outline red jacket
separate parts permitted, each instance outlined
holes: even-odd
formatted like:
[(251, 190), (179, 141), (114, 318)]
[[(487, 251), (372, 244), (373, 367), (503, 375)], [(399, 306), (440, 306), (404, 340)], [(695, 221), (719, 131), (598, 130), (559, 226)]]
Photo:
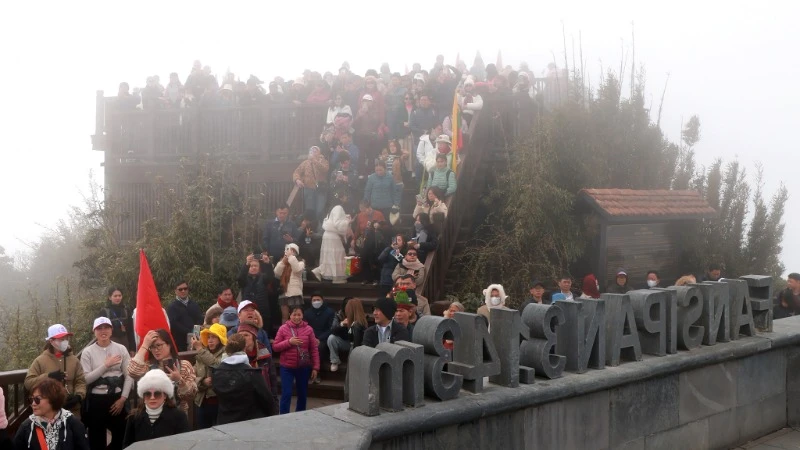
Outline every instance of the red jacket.
[(312, 364), (313, 369), (318, 371), (320, 368), (320, 362), (319, 351), (313, 329), (307, 322), (303, 321), (297, 326), (291, 320), (287, 320), (279, 329), (273, 343), (273, 350), (280, 353), (280, 366), (292, 369), (298, 368), (299, 356), (299, 351), (298, 346), (290, 344), (289, 339), (293, 338), (292, 329), (297, 337), (304, 341), (301, 347), (311, 354)]

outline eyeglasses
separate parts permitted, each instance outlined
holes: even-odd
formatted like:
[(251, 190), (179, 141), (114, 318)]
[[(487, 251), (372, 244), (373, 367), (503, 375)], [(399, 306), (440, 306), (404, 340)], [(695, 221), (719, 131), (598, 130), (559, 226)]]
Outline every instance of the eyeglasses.
[(189, 287), (181, 287), (176, 289), (179, 291), (188, 291), (189, 289)]
[(30, 397), (27, 402), (37, 405), (41, 404), (40, 403), (43, 399), (44, 398), (40, 396), (36, 396), (34, 397)]
[(144, 392), (143, 396), (145, 399), (149, 398), (158, 399), (162, 398), (164, 394), (162, 392), (158, 391), (148, 391)]
[(153, 351), (158, 350), (167, 345), (168, 344), (161, 342), (163, 343), (155, 344), (151, 345), (149, 348), (150, 351)]
[(416, 257), (418, 255), (415, 253), (409, 253), (411, 252), (407, 253), (407, 256), (412, 256)]

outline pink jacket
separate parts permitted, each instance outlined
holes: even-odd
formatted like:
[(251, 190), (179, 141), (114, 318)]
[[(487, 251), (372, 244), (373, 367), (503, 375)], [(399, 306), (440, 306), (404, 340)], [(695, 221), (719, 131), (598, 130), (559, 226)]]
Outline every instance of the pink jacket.
[(5, 402), (3, 390), (4, 389), (0, 388), (0, 430), (6, 429), (8, 425), (7, 416), (4, 408)]
[(311, 354), (313, 369), (318, 371), (320, 368), (320, 362), (319, 351), (313, 329), (307, 322), (303, 321), (297, 326), (291, 320), (287, 320), (279, 329), (273, 343), (273, 351), (280, 353), (280, 365), (287, 368), (293, 369), (298, 368), (299, 358), (299, 351), (297, 346), (290, 344), (289, 339), (293, 338), (292, 329), (297, 337), (303, 340), (303, 344), (301, 347)]

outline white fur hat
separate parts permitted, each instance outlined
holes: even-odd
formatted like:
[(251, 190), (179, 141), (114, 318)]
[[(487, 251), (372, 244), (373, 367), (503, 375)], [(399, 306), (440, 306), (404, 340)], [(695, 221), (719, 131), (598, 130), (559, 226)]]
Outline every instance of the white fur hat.
[(492, 284), (487, 287), (483, 292), (485, 299), (485, 304), (491, 307), (490, 302), (491, 294), (492, 290), (497, 289), (500, 295), (501, 303), (502, 304), (498, 306), (505, 306), (505, 302), (507, 298), (507, 296), (503, 287), (501, 284)]
[(138, 395), (142, 398), (144, 397), (144, 393), (148, 391), (155, 391), (162, 392), (168, 395), (169, 398), (174, 398), (174, 386), (172, 382), (165, 372), (159, 369), (151, 369), (138, 382), (137, 389)]
[(285, 249), (290, 249), (294, 250), (295, 254), (298, 255), (299, 255), (299, 248), (297, 244), (293, 243), (290, 243), (285, 246)]

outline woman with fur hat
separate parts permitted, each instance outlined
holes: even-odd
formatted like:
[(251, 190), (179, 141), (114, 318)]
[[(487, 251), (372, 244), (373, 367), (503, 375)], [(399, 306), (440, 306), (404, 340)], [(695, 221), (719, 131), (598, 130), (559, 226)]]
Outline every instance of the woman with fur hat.
[(73, 335), (62, 324), (54, 324), (48, 328), (48, 333), (44, 350), (33, 362), (29, 368), (24, 383), (25, 389), (31, 392), (36, 383), (48, 378), (53, 379), (64, 385), (67, 390), (67, 396), (63, 407), (74, 414), (79, 415), (81, 402), (86, 397), (86, 385), (84, 372), (79, 360), (73, 353), (69, 343), (69, 337)]
[(142, 400), (138, 408), (128, 417), (123, 448), (127, 448), (134, 443), (173, 435), (190, 431), (187, 415), (176, 407), (174, 396), (174, 387), (170, 377), (160, 369), (153, 369), (148, 372), (138, 381), (137, 392)]
[(281, 384), (280, 414), (285, 414), (290, 412), (293, 385), (296, 381), (297, 400), (296, 407), (296, 412), (306, 410), (307, 390), (309, 379), (315, 379), (320, 368), (320, 361), (318, 344), (312, 327), (303, 320), (304, 313), (301, 307), (292, 307), (290, 319), (280, 327), (273, 344), (275, 351), (281, 353), (280, 362)]
[(64, 407), (68, 394), (63, 384), (55, 379), (45, 378), (35, 383), (30, 393), (32, 413), (22, 424), (15, 435), (13, 448), (20, 450), (24, 449), (39, 450), (89, 450), (90, 446), (86, 434), (86, 429), (79, 419)]
[(198, 427), (202, 429), (217, 425), (218, 401), (216, 394), (212, 388), (212, 369), (217, 367), (221, 363), (227, 339), (227, 330), (225, 326), (217, 323), (212, 325), (207, 329), (203, 329), (200, 333), (200, 340), (192, 338), (192, 347), (197, 353), (195, 357), (195, 371), (197, 379), (198, 392), (195, 396), (194, 402), (197, 409)]
[(487, 324), (490, 323), (490, 308), (504, 307), (507, 297), (504, 288), (501, 284), (493, 284), (484, 289), (483, 291), (485, 302), (482, 306), (478, 308), (477, 313), (486, 318)]
[(251, 366), (248, 356), (245, 351), (247, 332), (233, 334), (229, 339), (225, 348), (226, 357), (215, 371), (213, 386), (218, 393), (219, 401), (219, 413), (217, 423), (224, 424), (267, 417), (277, 414), (277, 407), (274, 395), (265, 381), (261, 370)]
[(298, 306), (303, 307), (303, 287), (302, 274), (305, 270), (305, 262), (299, 258), (299, 246), (293, 242), (285, 246), (284, 256), (275, 266), (274, 273), (279, 276), (280, 284), (283, 291), (283, 295), (280, 299), (280, 305), (283, 321), (288, 320), (289, 316), (290, 307)]

